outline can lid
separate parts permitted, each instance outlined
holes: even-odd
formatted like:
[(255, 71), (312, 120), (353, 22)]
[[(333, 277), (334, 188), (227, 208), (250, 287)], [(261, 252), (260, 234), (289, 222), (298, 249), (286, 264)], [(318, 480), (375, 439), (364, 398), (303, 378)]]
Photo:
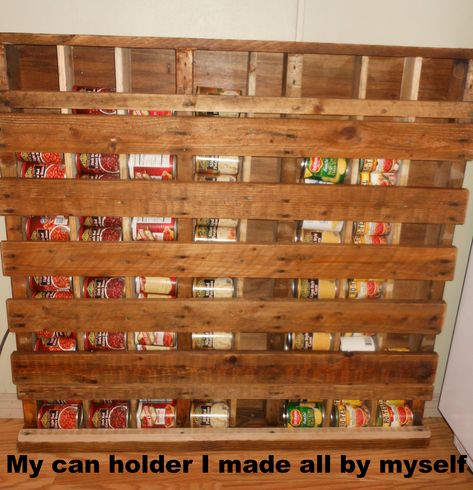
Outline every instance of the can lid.
[(289, 351), (292, 350), (293, 340), (293, 334), (294, 333), (290, 332), (286, 334), (284, 342), (284, 349), (285, 351)]
[(294, 279), (292, 282), (291, 287), (291, 293), (293, 297), (297, 298), (298, 296), (298, 284), (299, 280), (298, 279)]

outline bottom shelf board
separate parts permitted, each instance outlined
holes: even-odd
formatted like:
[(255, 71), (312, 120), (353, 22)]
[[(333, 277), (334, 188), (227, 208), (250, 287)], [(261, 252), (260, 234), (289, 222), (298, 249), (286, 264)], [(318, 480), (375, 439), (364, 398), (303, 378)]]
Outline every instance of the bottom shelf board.
[(93, 429), (63, 430), (23, 429), (18, 434), (18, 449), (32, 451), (66, 451), (71, 452), (80, 450), (93, 451), (161, 451), (192, 450), (201, 451), (251, 449), (257, 450), (272, 449), (307, 449), (357, 447), (421, 447), (429, 445), (431, 434), (430, 429), (423, 426), (416, 426), (397, 429), (371, 427), (350, 429), (342, 428), (296, 429), (276, 428), (237, 428), (215, 429), (184, 428), (168, 429), (121, 429), (117, 430)]

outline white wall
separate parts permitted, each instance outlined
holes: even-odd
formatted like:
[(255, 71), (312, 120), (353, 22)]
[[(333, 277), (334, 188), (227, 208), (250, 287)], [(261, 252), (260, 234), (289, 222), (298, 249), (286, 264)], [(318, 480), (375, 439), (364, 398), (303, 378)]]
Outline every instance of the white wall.
[[(0, 0), (0, 32), (64, 33), (121, 35), (257, 39), (429, 46), (473, 48), (473, 0), (231, 0), (22, 0)], [(465, 268), (467, 251), (473, 228), (473, 199), (470, 203), (468, 225), (458, 228), (454, 241), (458, 249), (458, 260), (455, 281), (447, 285), (445, 298), (449, 305), (444, 332), (439, 336), (436, 347), (441, 359), (434, 391), (440, 390)], [(15, 389), (11, 382), (8, 354), (14, 348), (11, 338), (0, 361), (0, 393), (13, 393)], [(0, 325), (6, 325), (4, 300), (11, 295), (7, 278), (0, 278)], [(473, 191), (473, 170), (471, 166), (467, 175), (467, 187)], [(4, 240), (4, 231), (0, 228), (0, 237)]]

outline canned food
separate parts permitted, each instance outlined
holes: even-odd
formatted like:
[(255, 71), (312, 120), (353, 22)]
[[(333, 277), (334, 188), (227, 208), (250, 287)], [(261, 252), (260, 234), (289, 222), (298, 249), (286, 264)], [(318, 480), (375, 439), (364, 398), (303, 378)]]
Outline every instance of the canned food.
[(381, 159), (360, 159), (359, 163), (359, 167), (360, 171), (365, 172), (397, 173), (401, 165), (401, 160)]
[(103, 351), (126, 350), (127, 344), (127, 336), (126, 332), (86, 332), (84, 335), (84, 351)]
[(235, 227), (211, 226), (204, 226), (198, 225), (195, 227), (194, 238), (195, 241), (203, 241), (226, 242), (233, 242), (237, 241), (238, 235), (238, 229)]
[(130, 110), (129, 113), (130, 115), (141, 116), (149, 116), (164, 117), (173, 116), (175, 112), (168, 110), (163, 110), (165, 111), (159, 110), (160, 111), (154, 110)]
[(344, 221), (335, 221), (305, 220), (301, 222), (301, 228), (306, 230), (317, 231), (324, 231), (341, 232), (344, 225)]
[(84, 298), (102, 298), (113, 299), (125, 297), (125, 279), (122, 277), (85, 277), (83, 285), (83, 294)]
[(81, 226), (78, 231), (78, 241), (90, 241), (94, 242), (113, 241), (121, 241), (122, 237), (122, 228), (116, 227), (89, 227)]
[(119, 174), (120, 168), (119, 155), (107, 153), (100, 154), (86, 153), (80, 153), (76, 155), (76, 162), (78, 174)]
[(388, 239), (384, 236), (377, 236), (364, 235), (360, 236), (353, 236), (353, 243), (355, 244), (376, 245), (384, 245), (388, 244)]
[(412, 426), (414, 422), (414, 416), (410, 407), (403, 401), (396, 402), (387, 400), (385, 401), (380, 400), (378, 404), (376, 421), (376, 425), (380, 427), (386, 427), (397, 428), (407, 426)]
[(387, 222), (364, 222), (360, 221), (353, 223), (353, 235), (360, 236), (368, 235), (369, 236), (384, 236), (389, 234), (391, 230), (391, 224)]
[(376, 279), (348, 279), (348, 299), (378, 299), (383, 297), (385, 288), (385, 281), (380, 280)]
[(193, 282), (192, 292), (194, 298), (232, 298), (235, 293), (235, 288), (233, 279), (229, 278), (195, 278)]
[(210, 428), (226, 428), (229, 426), (230, 412), (229, 402), (225, 401), (193, 401), (190, 413), (190, 423), (191, 427)]
[(138, 294), (142, 293), (147, 295), (150, 294), (166, 296), (171, 297), (177, 297), (177, 278), (173, 277), (136, 277), (135, 281), (136, 289)]
[(282, 417), (285, 426), (289, 428), (309, 428), (322, 427), (325, 419), (325, 408), (323, 402), (319, 401), (286, 401), (283, 406)]
[(239, 219), (213, 218), (200, 218), (196, 220), (196, 225), (200, 226), (209, 227), (214, 226), (219, 227), (225, 227), (236, 228), (239, 223)]
[(333, 158), (311, 157), (303, 158), (302, 165), (303, 170), (302, 174), (302, 178), (331, 183), (342, 183), (347, 172), (347, 161), (343, 158)]
[(231, 175), (235, 176), (238, 174), (240, 165), (241, 158), (238, 156), (195, 156), (195, 170), (196, 174)]
[(130, 154), (128, 158), (128, 163), (131, 179), (145, 179), (168, 180), (174, 179), (176, 162), (174, 155), (154, 154)]
[(134, 217), (131, 224), (133, 240), (158, 241), (172, 241), (177, 239), (177, 220), (171, 217)]
[(117, 173), (115, 174), (85, 174), (79, 175), (77, 176), (81, 178), (79, 179), (98, 180), (119, 180), (121, 176)]
[(46, 164), (32, 163), (24, 162), (21, 169), (21, 176), (24, 178), (34, 178), (61, 179), (66, 177), (66, 173), (65, 166), (61, 164)]
[(104, 400), (102, 401), (91, 401), (90, 405), (88, 425), (89, 428), (112, 429), (124, 429), (129, 427), (129, 403), (125, 401), (111, 400)]
[(63, 154), (55, 152), (16, 152), (16, 157), (24, 162), (44, 164), (63, 164)]
[(196, 350), (230, 350), (233, 348), (234, 338), (234, 334), (231, 332), (200, 332), (198, 333), (192, 333), (192, 348)]
[(351, 336), (342, 336), (340, 339), (340, 350), (346, 352), (372, 352), (376, 351), (376, 342), (374, 337), (366, 335), (355, 335)]
[(360, 172), (360, 184), (363, 185), (388, 186), (396, 185), (397, 181), (397, 173), (369, 172)]
[(337, 297), (338, 289), (339, 285), (338, 280), (318, 279), (295, 279), (292, 285), (293, 296), (299, 299), (332, 299)]
[(26, 226), (26, 236), (27, 240), (36, 241), (66, 241), (70, 239), (70, 231), (68, 218), (63, 216), (50, 217), (46, 216), (32, 216), (27, 219)]
[(71, 291), (41, 291), (37, 292), (34, 292), (33, 297), (36, 299), (70, 299), (74, 297), (73, 292)]
[(291, 332), (286, 335), (285, 348), (287, 350), (302, 350), (325, 351), (330, 351), (333, 347), (333, 336), (331, 333), (319, 332)]
[(78, 429), (82, 424), (82, 405), (77, 403), (69, 403), (59, 404), (43, 403), (39, 408), (37, 418), (38, 428), (43, 429)]
[[(106, 115), (113, 115), (117, 114), (117, 109), (106, 109), (92, 108), (90, 109), (73, 109), (73, 113), (77, 114)], [(108, 93), (113, 91), (109, 88), (90, 87), (74, 85), (72, 88), (72, 91), (77, 92), (100, 93)]]
[(86, 227), (118, 227), (116, 228), (122, 227), (122, 217), (98, 216), (86, 216), (80, 218), (80, 225)]
[(332, 427), (343, 427), (347, 428), (362, 427), (368, 426), (370, 419), (370, 412), (367, 406), (360, 401), (359, 403), (350, 403), (342, 401), (334, 404), (330, 418)]
[(197, 181), (210, 182), (237, 182), (237, 178), (235, 176), (231, 175), (217, 175), (199, 174), (195, 174), (195, 180)]
[(176, 426), (176, 400), (140, 400), (138, 404), (136, 419), (138, 428), (168, 428)]
[(68, 276), (30, 276), (29, 281), (30, 289), (35, 292), (48, 291), (72, 291), (72, 277)]
[(299, 229), (296, 233), (296, 240), (305, 243), (341, 243), (341, 236), (339, 232), (323, 231), (315, 231), (303, 229)]
[(34, 351), (57, 351), (72, 352), (77, 350), (77, 343), (76, 338), (70, 336), (58, 335), (57, 336), (58, 332), (53, 332), (53, 334), (49, 337), (40, 336), (36, 341), (34, 348)]
[(175, 350), (177, 347), (177, 334), (174, 332), (135, 332), (134, 336), (135, 340), (136, 350)]
[(141, 299), (165, 299), (167, 298), (172, 299), (176, 297), (171, 295), (167, 295), (148, 293), (138, 293), (138, 298)]

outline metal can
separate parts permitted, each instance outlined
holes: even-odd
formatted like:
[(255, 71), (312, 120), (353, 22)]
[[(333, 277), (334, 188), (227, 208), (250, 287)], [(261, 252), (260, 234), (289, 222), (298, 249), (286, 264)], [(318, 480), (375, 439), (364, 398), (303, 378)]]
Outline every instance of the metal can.
[(170, 217), (134, 217), (131, 224), (133, 240), (158, 241), (173, 241), (177, 239), (177, 219)]
[(135, 280), (136, 290), (137, 294), (142, 293), (146, 295), (151, 294), (156, 295), (160, 295), (173, 298), (177, 297), (178, 282), (176, 277), (136, 277)]
[(282, 417), (284, 425), (289, 428), (314, 428), (323, 426), (325, 418), (325, 408), (323, 402), (319, 401), (286, 401), (283, 406)]
[(176, 400), (140, 400), (138, 404), (136, 419), (138, 428), (168, 428), (176, 426)]
[(355, 244), (376, 245), (387, 245), (388, 241), (387, 237), (383, 236), (382, 236), (361, 235), (363, 236), (354, 236), (352, 237), (354, 245)]
[(124, 429), (129, 427), (129, 417), (130, 413), (129, 404), (127, 401), (112, 400), (104, 400), (102, 401), (91, 401), (90, 404), (88, 426), (89, 428), (110, 429)]
[(175, 332), (163, 332), (135, 332), (134, 336), (136, 348), (138, 350), (173, 350), (177, 349), (177, 344), (178, 338)]
[(34, 351), (67, 352), (73, 352), (77, 350), (77, 342), (75, 337), (71, 336), (60, 335), (59, 332), (54, 332), (50, 337), (40, 336), (38, 337), (34, 346)]
[[(91, 108), (89, 109), (73, 109), (72, 112), (76, 114), (106, 115), (113, 115), (117, 114), (117, 109), (107, 109)], [(100, 93), (107, 93), (112, 92), (112, 89), (103, 87), (92, 87), (75, 85), (72, 87), (72, 91), (77, 92)]]
[(21, 169), (21, 177), (26, 178), (45, 179), (62, 179), (66, 177), (66, 173), (65, 166), (61, 164), (48, 164), (32, 163), (24, 162)]
[(166, 110), (138, 110), (134, 109), (129, 111), (130, 116), (131, 115), (140, 116), (145, 116), (164, 117), (172, 116), (174, 115), (174, 111)]
[(118, 227), (116, 228), (122, 227), (122, 217), (100, 216), (85, 216), (80, 218), (80, 225), (86, 227), (98, 227), (103, 228), (114, 227)]
[(79, 175), (84, 174), (119, 174), (120, 170), (119, 154), (104, 153), (100, 154), (90, 153), (78, 153), (76, 159), (77, 171)]
[(387, 222), (365, 222), (359, 221), (353, 223), (353, 235), (358, 236), (383, 236), (388, 235), (391, 231), (391, 224)]
[(404, 400), (400, 401), (390, 401), (388, 400), (384, 401), (380, 400), (377, 407), (376, 426), (383, 427), (397, 428), (407, 426), (412, 426), (414, 422), (414, 416), (410, 407), (406, 404)]
[(236, 176), (228, 175), (217, 175), (199, 174), (195, 174), (194, 180), (204, 182), (237, 182), (237, 180)]
[(375, 338), (372, 336), (366, 335), (362, 335), (354, 334), (356, 335), (344, 336), (340, 337), (340, 351), (347, 352), (372, 352), (376, 351), (376, 346), (377, 344)]
[(40, 291), (38, 292), (34, 292), (33, 297), (36, 299), (70, 299), (74, 297), (74, 295), (72, 291)]
[(303, 229), (296, 230), (296, 241), (304, 243), (341, 243), (341, 236), (339, 232), (323, 231), (315, 231)]
[(130, 154), (128, 158), (128, 164), (131, 179), (145, 179), (168, 180), (172, 180), (175, 175), (176, 161), (175, 156), (163, 154)]
[(97, 332), (86, 332), (84, 335), (84, 351), (118, 351), (126, 350), (127, 346), (127, 336), (126, 332)]
[(229, 403), (226, 401), (193, 401), (191, 406), (190, 415), (190, 423), (191, 427), (208, 428), (225, 428), (229, 427), (230, 411)]
[(192, 333), (192, 348), (196, 350), (230, 350), (233, 348), (234, 338), (234, 334), (231, 332), (199, 332), (197, 333)]
[(105, 241), (121, 241), (122, 237), (122, 229), (117, 227), (89, 227), (81, 226), (78, 231), (78, 240), (81, 241), (102, 242)]
[(241, 158), (238, 156), (195, 156), (195, 170), (196, 174), (231, 175), (235, 176), (238, 174), (240, 165)]
[(26, 236), (27, 240), (36, 241), (66, 241), (70, 239), (69, 218), (62, 216), (51, 217), (45, 216), (32, 216), (27, 219), (26, 226)]
[(302, 178), (331, 183), (341, 183), (344, 179), (348, 169), (347, 161), (343, 158), (333, 158), (311, 157), (303, 158), (302, 165)]
[(305, 230), (318, 231), (324, 231), (341, 232), (344, 225), (344, 221), (335, 221), (313, 220), (305, 220), (301, 222), (300, 227)]
[(115, 174), (82, 174), (77, 176), (81, 178), (79, 179), (94, 180), (119, 180), (120, 178), (119, 172)]
[(193, 282), (192, 292), (194, 298), (230, 298), (234, 297), (235, 291), (235, 287), (233, 279), (229, 278), (195, 278)]
[(48, 291), (72, 291), (72, 277), (68, 276), (29, 276), (29, 285), (31, 290), (35, 292)]
[(63, 164), (64, 162), (62, 153), (52, 152), (16, 152), (16, 157), (24, 162), (44, 164)]
[(49, 403), (43, 403), (39, 408), (37, 418), (37, 427), (41, 429), (77, 429), (81, 427), (83, 414), (82, 409), (82, 405), (78, 403), (65, 403), (61, 404)]
[(348, 279), (348, 299), (378, 299), (383, 297), (385, 288), (385, 281), (377, 279)]
[(333, 299), (337, 297), (339, 286), (338, 280), (332, 279), (295, 279), (292, 284), (292, 288), (293, 296), (299, 299)]
[(333, 347), (333, 336), (331, 333), (319, 332), (291, 332), (286, 335), (285, 344), (285, 350), (299, 350), (322, 351), (330, 351)]
[(112, 299), (123, 298), (125, 295), (125, 279), (122, 277), (85, 277), (83, 285), (83, 294), (84, 298), (95, 298)]
[(196, 225), (206, 227), (215, 226), (235, 228), (239, 225), (239, 219), (219, 218), (200, 218), (196, 220)]
[(347, 428), (364, 427), (368, 426), (370, 419), (370, 409), (360, 401), (359, 403), (351, 403), (340, 401), (338, 403), (334, 403), (330, 418), (332, 427), (342, 427)]
[(359, 167), (360, 171), (365, 172), (372, 172), (393, 173), (397, 173), (401, 165), (401, 160), (383, 159), (360, 159), (359, 163)]
[(363, 185), (388, 186), (392, 186), (396, 185), (397, 181), (397, 173), (370, 172), (360, 172), (360, 184)]
[(212, 226), (206, 226), (198, 225), (195, 227), (194, 238), (195, 241), (201, 241), (224, 242), (236, 242), (238, 238), (238, 228), (234, 227)]

